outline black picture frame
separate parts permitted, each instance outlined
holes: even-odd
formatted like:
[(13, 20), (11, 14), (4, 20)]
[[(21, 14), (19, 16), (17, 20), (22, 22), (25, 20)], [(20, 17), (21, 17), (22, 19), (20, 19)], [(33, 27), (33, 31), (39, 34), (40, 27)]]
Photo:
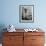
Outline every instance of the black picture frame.
[(19, 22), (22, 23), (30, 23), (34, 22), (34, 5), (19, 5)]

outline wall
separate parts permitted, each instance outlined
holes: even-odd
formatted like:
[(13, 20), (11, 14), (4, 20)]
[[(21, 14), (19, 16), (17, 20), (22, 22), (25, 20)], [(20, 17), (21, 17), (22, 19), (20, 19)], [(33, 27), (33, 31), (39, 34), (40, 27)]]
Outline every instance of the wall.
[[(9, 26), (7, 25), (12, 24), (16, 27), (14, 28), (35, 28), (39, 27), (42, 28), (46, 33), (46, 7), (45, 3), (46, 5), (46, 0), (0, 0), (0, 32), (2, 28), (3, 26), (3, 28)], [(19, 5), (34, 5), (34, 23), (20, 23), (19, 20)]]
[[(2, 24), (6, 26), (10, 24), (12, 24), (17, 28), (27, 28), (31, 27), (29, 28), (34, 27), (39, 27), (40, 26), (46, 28), (46, 21), (45, 23), (46, 17), (46, 4), (45, 6), (46, 2), (46, 1), (41, 0), (43, 1), (39, 0), (1, 0), (1, 9), (0, 22), (0, 26)], [(34, 23), (20, 23), (19, 20), (19, 5), (34, 5)]]

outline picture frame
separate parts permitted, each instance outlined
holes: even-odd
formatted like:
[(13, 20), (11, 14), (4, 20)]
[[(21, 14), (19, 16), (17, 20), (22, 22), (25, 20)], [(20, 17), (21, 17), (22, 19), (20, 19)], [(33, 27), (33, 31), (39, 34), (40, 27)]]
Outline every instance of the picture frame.
[(22, 23), (30, 23), (34, 22), (34, 5), (19, 5), (19, 22)]

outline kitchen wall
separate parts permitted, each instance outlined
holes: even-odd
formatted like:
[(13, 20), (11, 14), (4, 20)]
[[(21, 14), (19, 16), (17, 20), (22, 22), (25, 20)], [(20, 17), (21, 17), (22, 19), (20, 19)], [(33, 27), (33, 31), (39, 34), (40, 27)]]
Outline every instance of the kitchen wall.
[[(46, 7), (45, 3), (46, 5), (46, 0), (45, 1), (41, 0), (0, 0), (0, 8), (1, 6), (0, 10), (1, 14), (0, 15), (0, 25), (5, 26), (10, 25), (8, 24), (12, 24), (17, 28), (27, 28), (31, 27), (29, 28), (34, 27), (32, 28), (36, 27), (40, 27), (38, 26), (45, 28), (46, 28), (46, 20), (45, 22), (46, 18)], [(32, 23), (20, 23), (19, 20), (19, 5), (34, 5), (34, 22)]]
[[(9, 24), (13, 24), (15, 27), (16, 28), (22, 29), (27, 28), (39, 28), (37, 27), (44, 29), (42, 30), (46, 32), (46, 0), (0, 0), (0, 30), (1, 32), (3, 28), (8, 26)], [(19, 20), (19, 5), (34, 5), (34, 22), (32, 23), (20, 23)]]

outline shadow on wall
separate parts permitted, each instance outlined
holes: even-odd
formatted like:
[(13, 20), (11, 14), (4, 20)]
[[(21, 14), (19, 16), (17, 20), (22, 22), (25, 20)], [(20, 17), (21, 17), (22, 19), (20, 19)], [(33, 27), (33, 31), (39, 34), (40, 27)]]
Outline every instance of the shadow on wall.
[(3, 29), (6, 28), (4, 24), (0, 24), (0, 43), (2, 43), (2, 40), (3, 32), (7, 31)]

